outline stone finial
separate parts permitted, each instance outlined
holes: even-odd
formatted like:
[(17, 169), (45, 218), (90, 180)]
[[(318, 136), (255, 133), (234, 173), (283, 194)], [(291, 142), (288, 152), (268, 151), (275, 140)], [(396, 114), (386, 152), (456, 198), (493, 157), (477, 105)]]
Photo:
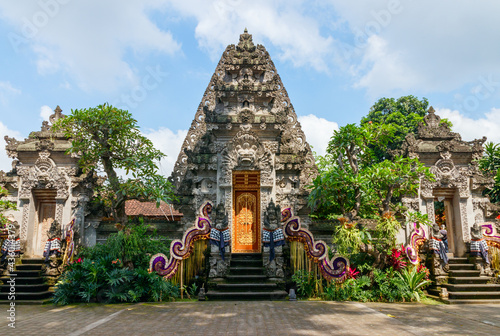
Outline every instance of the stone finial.
[(50, 123), (53, 124), (59, 119), (66, 117), (64, 116), (66, 115), (62, 114), (62, 109), (61, 109), (58, 104), (54, 111), (54, 115), (53, 113), (49, 118)]
[(237, 50), (241, 52), (253, 52), (257, 49), (256, 48), (253, 42), (251, 34), (248, 34), (248, 31), (245, 27), (244, 33), (240, 35), (240, 37), (239, 42), (237, 46)]
[(435, 111), (433, 107), (432, 106), (428, 109), (428, 113), (424, 118), (424, 120), (427, 126), (431, 128), (438, 128), (440, 123), (441, 119), (438, 115), (435, 114)]

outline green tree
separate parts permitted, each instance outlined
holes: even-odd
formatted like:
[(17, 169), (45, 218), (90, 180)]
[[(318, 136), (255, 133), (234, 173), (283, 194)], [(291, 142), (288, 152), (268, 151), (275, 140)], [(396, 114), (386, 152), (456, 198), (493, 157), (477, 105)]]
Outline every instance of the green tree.
[(327, 154), (318, 160), (319, 175), (313, 182), (312, 189), (309, 199), (309, 204), (320, 217), (332, 217), (341, 215), (351, 221), (358, 217), (373, 217), (388, 211), (398, 211), (397, 205), (394, 200), (405, 194), (416, 193), (421, 177), (433, 178), (428, 169), (416, 159), (397, 157), (392, 160), (387, 160), (379, 162), (374, 149), (386, 146), (395, 131), (391, 125), (368, 123), (360, 126), (352, 124), (347, 125), (334, 132), (327, 149)]
[(362, 118), (361, 125), (371, 123), (391, 125), (393, 129), (393, 135), (391, 140), (387, 142), (386, 146), (373, 147), (374, 154), (380, 162), (381, 160), (392, 157), (391, 151), (399, 149), (408, 133), (416, 133), (418, 125), (423, 119), (427, 112), (429, 103), (426, 98), (419, 99), (411, 95), (403, 96), (397, 99), (393, 98), (381, 98), (371, 107), (367, 116)]
[(485, 145), (485, 149), (483, 157), (479, 161), (479, 166), (482, 171), (486, 173), (494, 176), (495, 183), (492, 189), (487, 189), (486, 193), (490, 198), (491, 202), (496, 203), (500, 203), (500, 144), (495, 144), (490, 142)]
[[(128, 111), (118, 109), (106, 103), (93, 108), (72, 110), (71, 115), (58, 120), (53, 128), (64, 132), (67, 137), (71, 139), (71, 147), (67, 152), (79, 155), (79, 163), (84, 172), (104, 173), (107, 177), (104, 183), (95, 189), (95, 196), (111, 213), (114, 219), (124, 227), (127, 223), (127, 217), (125, 213), (125, 200), (134, 199), (156, 201), (158, 207), (161, 201), (168, 202), (174, 198), (170, 182), (164, 176), (157, 174), (159, 161), (165, 155), (154, 147), (151, 141), (140, 133), (137, 122)], [(120, 177), (116, 171), (122, 169), (128, 177), (124, 178)]]

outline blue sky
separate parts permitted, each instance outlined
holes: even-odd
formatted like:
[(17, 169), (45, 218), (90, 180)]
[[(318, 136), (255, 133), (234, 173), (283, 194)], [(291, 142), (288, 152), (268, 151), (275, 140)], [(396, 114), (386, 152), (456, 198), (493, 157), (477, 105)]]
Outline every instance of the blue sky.
[[(349, 123), (357, 123), (379, 97), (397, 97), (410, 94), (427, 98), (441, 116), (449, 118), (465, 140), (487, 136), (490, 141), (500, 142), (500, 19), (500, 3), (494, 0), (475, 2), (456, 0), (433, 1), (389, 0), (342, 1), (338, 0), (309, 1), (181, 0), (108, 1), (38, 0), (29, 2), (2, 1), (0, 5), (0, 136), (8, 135), (21, 139), (40, 126), (58, 104), (66, 114), (72, 109), (91, 107), (108, 102), (131, 111), (144, 133), (169, 156), (162, 162), (162, 172), (169, 175), (206, 86), (226, 45), (237, 43), (240, 34), (246, 26), (256, 42), (265, 46), (273, 59), (301, 122), (307, 138), (316, 151), (322, 154), (334, 129)], [(10, 161), (2, 150), (0, 154), (0, 169), (10, 170)]]

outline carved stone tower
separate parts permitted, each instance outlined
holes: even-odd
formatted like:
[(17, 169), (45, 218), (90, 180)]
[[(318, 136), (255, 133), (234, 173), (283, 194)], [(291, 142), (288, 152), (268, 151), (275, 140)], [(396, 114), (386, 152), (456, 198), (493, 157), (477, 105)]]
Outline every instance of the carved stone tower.
[[(251, 35), (244, 31), (237, 45), (229, 45), (224, 52), (208, 85), (177, 159), (171, 179), (176, 188), (179, 199), (177, 207), (184, 215), (183, 222), (184, 227), (192, 225), (198, 209), (205, 200), (224, 205), (232, 235), (232, 252), (256, 252), (261, 250), (261, 235), (264, 212), (271, 200), (281, 207), (290, 206), (306, 227), (309, 222), (307, 203), (308, 193), (306, 187), (316, 175), (317, 171), (312, 153), (283, 84), (267, 51), (262, 45), (254, 45)], [(242, 247), (234, 248), (240, 242)]]

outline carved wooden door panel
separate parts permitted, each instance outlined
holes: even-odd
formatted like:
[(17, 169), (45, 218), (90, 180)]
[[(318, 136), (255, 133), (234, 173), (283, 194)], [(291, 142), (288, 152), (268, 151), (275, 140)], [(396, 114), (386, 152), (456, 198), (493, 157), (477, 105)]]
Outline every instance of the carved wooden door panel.
[(248, 171), (235, 171), (233, 174), (233, 214), (232, 237), (232, 253), (256, 253), (260, 252), (261, 245), (260, 220), (260, 172)]
[(56, 204), (51, 202), (40, 202), (38, 212), (38, 223), (36, 229), (37, 230), (36, 235), (35, 254), (41, 256), (43, 252), (47, 238), (47, 232), (50, 228), (51, 225), (54, 220), (55, 216), (55, 210)]

